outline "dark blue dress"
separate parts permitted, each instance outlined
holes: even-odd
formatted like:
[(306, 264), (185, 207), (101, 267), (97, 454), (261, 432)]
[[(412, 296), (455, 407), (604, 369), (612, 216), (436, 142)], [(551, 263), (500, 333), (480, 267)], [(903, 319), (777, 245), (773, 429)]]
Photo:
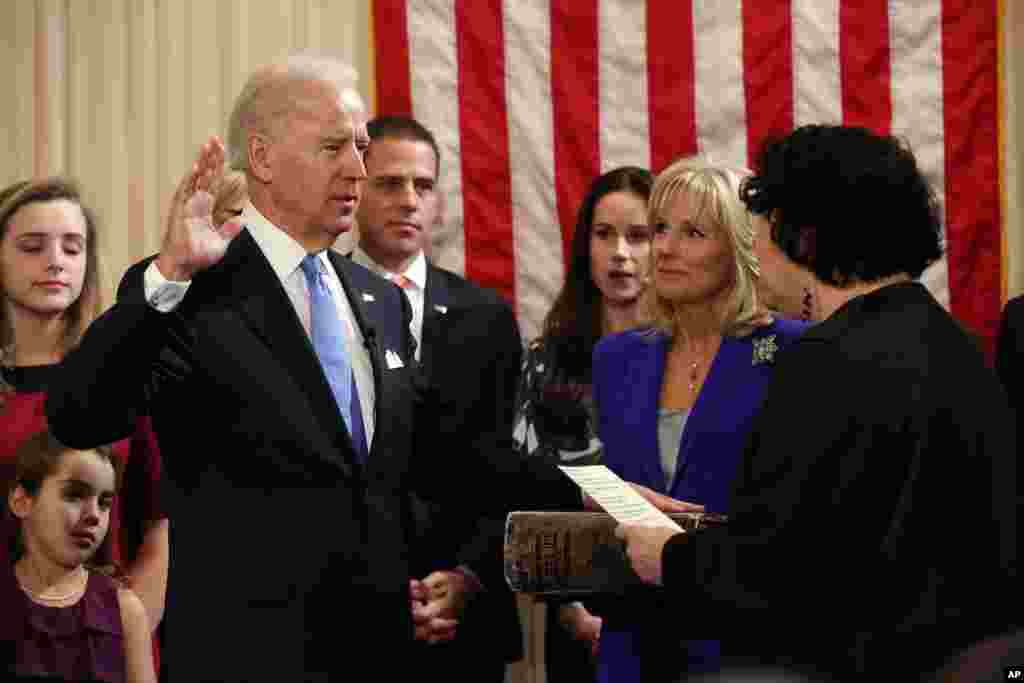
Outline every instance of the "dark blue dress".
[[(774, 367), (774, 357), (803, 332), (807, 324), (783, 319), (777, 319), (746, 337), (724, 337), (683, 430), (675, 476), (667, 490), (660, 457), (657, 426), (660, 395), (670, 339), (653, 331), (631, 331), (607, 337), (595, 347), (593, 373), (594, 396), (599, 414), (598, 433), (605, 447), (603, 463), (625, 480), (635, 482), (682, 500), (703, 504), (707, 511), (728, 514), (731, 488), (754, 415), (758, 412)], [(686, 640), (670, 629), (684, 615), (662, 603), (662, 589), (644, 586), (620, 600), (607, 601), (599, 659), (599, 681), (675, 681), (681, 673), (711, 672), (720, 669), (718, 640)]]

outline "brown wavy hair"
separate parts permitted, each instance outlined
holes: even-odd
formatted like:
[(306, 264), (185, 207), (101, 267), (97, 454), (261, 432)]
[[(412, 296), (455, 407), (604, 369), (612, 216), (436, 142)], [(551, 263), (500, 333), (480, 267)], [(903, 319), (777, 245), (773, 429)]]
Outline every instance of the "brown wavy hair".
[[(57, 471), (64, 456), (73, 449), (63, 444), (47, 429), (28, 438), (17, 450), (15, 456), (15, 476), (9, 485), (7, 493), (8, 499), (19, 486), (32, 498), (37, 498), (45, 480)], [(85, 565), (89, 569), (103, 573), (114, 578), (123, 578), (124, 574), (112, 559), (111, 546), (111, 535), (112, 529), (108, 528), (107, 534), (95, 553)], [(19, 560), (24, 551), (24, 545), (20, 529), (20, 522), (8, 506), (7, 513), (12, 521), (12, 529), (18, 529), (11, 536), (10, 558), (14, 561)], [(87, 450), (97, 454), (114, 468), (115, 476), (115, 489), (119, 490), (122, 477), (122, 467), (110, 446), (100, 446)]]
[(646, 203), (650, 198), (654, 179), (651, 173), (645, 169), (633, 166), (622, 166), (609, 171), (596, 178), (591, 185), (579, 208), (571, 249), (571, 260), (564, 283), (544, 321), (542, 336), (545, 344), (554, 350), (560, 362), (574, 377), (583, 378), (589, 377), (593, 347), (602, 334), (603, 301), (601, 292), (593, 280), (590, 252), (594, 213), (597, 205), (605, 196), (617, 192), (626, 192), (641, 198)]
[[(84, 204), (78, 183), (62, 176), (42, 179), (20, 181), (0, 191), (0, 241), (6, 238), (11, 218), (23, 207), (33, 203), (66, 200), (75, 204), (81, 209), (86, 223), (86, 267), (82, 291), (78, 299), (70, 305), (65, 314), (65, 329), (61, 350), (64, 354), (78, 343), (88, 326), (100, 314), (102, 305), (99, 281), (99, 265), (97, 239), (97, 223), (94, 212)], [(6, 355), (10, 353), (15, 343), (8, 307), (0, 305), (0, 349)]]

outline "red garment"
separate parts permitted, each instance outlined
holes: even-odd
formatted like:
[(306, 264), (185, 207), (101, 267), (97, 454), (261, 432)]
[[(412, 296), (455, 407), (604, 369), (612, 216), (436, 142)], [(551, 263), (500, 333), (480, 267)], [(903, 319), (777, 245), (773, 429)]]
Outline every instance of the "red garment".
[[(134, 434), (113, 444), (112, 449), (122, 472), (119, 490), (112, 509), (108, 536), (97, 553), (95, 563), (113, 562), (123, 569), (135, 559), (148, 523), (167, 518), (161, 500), (161, 462), (157, 443), (149, 417), (139, 417)], [(15, 457), (17, 450), (26, 439), (47, 428), (45, 410), (46, 388), (59, 369), (59, 365), (10, 368), (4, 370), (4, 377), (17, 393), (4, 395), (0, 412), (0, 491), (4, 492), (4, 508), (6, 513), (6, 494), (15, 474)], [(13, 559), (10, 555), (14, 533), (11, 514), (0, 515), (0, 641), (5, 640), (22, 621), (15, 617), (16, 609), (7, 609), (20, 594), (13, 581)], [(13, 587), (13, 595), (4, 585)], [(159, 657), (154, 647), (155, 660)]]

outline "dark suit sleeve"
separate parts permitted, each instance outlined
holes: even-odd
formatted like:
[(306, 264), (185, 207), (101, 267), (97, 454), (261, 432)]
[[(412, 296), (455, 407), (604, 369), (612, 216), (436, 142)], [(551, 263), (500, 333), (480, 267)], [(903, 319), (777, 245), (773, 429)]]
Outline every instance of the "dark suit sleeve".
[(49, 391), (46, 407), (49, 424), (56, 437), (64, 443), (75, 448), (89, 448), (126, 438), (133, 433), (139, 416), (148, 414), (148, 398), (164, 384), (180, 379), (186, 368), (182, 360), (187, 337), (181, 315), (177, 312), (161, 313), (147, 304), (144, 295), (143, 276), (148, 260), (129, 268), (119, 287), (117, 303), (93, 322), (79, 345), (65, 357), (61, 373)]
[[(417, 450), (412, 460), (414, 486), (423, 498), (441, 503), (456, 501), (468, 510), (481, 514), (502, 515), (513, 509), (580, 509), (582, 501), (578, 488), (553, 465), (518, 456), (511, 433), (512, 414), (519, 370), (520, 347), (517, 341), (514, 348), (507, 340), (520, 338), (515, 321), (504, 306), (487, 305), (449, 311), (445, 326), (446, 340), (434, 350), (431, 375), (445, 377), (448, 390), (442, 393), (434, 386), (427, 387), (417, 410)], [(438, 453), (443, 453), (450, 467), (436, 467)], [(503, 386), (492, 386), (496, 376)], [(493, 350), (497, 343), (503, 349), (497, 353)]]
[[(826, 618), (826, 610), (843, 611), (837, 603), (846, 593), (835, 588), (853, 569), (842, 565), (844, 560), (856, 558), (855, 535), (848, 533), (848, 525), (857, 523), (856, 518), (825, 517), (830, 508), (838, 514), (841, 508), (828, 500), (841, 500), (829, 459), (836, 458), (835, 448), (850, 447), (844, 459), (852, 466), (864, 454), (852, 444), (835, 444), (836, 435), (852, 432), (849, 417), (858, 410), (843, 392), (830, 392), (828, 402), (810, 400), (821, 393), (821, 377), (829, 377), (835, 386), (844, 386), (845, 378), (835, 375), (841, 365), (823, 344), (807, 344), (796, 353), (783, 354), (745, 450), (734, 487), (734, 506), (728, 528), (714, 528), (673, 538), (663, 552), (663, 578), (665, 587), (680, 594), (707, 637), (723, 637), (736, 627), (768, 628), (772, 619), (789, 612), (796, 620)], [(780, 603), (777, 596), (809, 596), (804, 600)], [(870, 449), (870, 434), (864, 434), (866, 445)], [(813, 615), (815, 604), (822, 612)]]
[[(494, 383), (492, 389), (493, 429), (495, 433), (512, 433), (516, 396), (521, 369), (522, 346), (520, 333), (511, 309), (503, 306), (497, 316), (501, 324), (495, 340), (495, 348), (489, 374)], [(491, 568), (500, 568), (503, 549), (505, 520), (503, 515), (480, 516), (476, 524), (475, 532), (460, 549), (457, 555), (458, 562), (469, 566), (477, 572), (488, 586), (504, 580), (502, 576), (488, 575)]]
[[(1005, 405), (993, 400), (994, 378), (989, 383), (971, 361), (952, 369), (959, 381), (932, 381), (915, 366), (891, 368), (867, 356), (851, 361), (852, 346), (804, 339), (783, 352), (737, 473), (730, 522), (725, 526), (676, 537), (665, 546), (662, 561), (664, 585), (686, 606), (700, 635), (790, 649), (795, 641), (808, 644), (804, 650), (850, 647), (857, 633), (905, 632), (936, 643), (955, 636), (953, 624), (967, 632), (987, 617), (969, 605), (983, 606), (989, 617), (999, 602), (988, 600), (1002, 586), (1013, 548), (1005, 501), (1012, 501), (1013, 470), (999, 452), (1011, 447), (1014, 436)], [(943, 518), (951, 506), (971, 513)], [(961, 592), (967, 584), (975, 594), (967, 599)]]
[(1017, 412), (1019, 416), (1024, 414), (1024, 361), (1024, 310), (1024, 297), (1019, 297), (1010, 301), (1005, 308), (1001, 321), (997, 340), (996, 361), (996, 369), (1010, 400), (1011, 405)]

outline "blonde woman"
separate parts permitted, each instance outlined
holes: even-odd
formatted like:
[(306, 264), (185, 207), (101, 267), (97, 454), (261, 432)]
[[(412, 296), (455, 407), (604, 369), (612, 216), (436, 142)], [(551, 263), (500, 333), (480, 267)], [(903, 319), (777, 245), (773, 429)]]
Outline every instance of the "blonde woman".
[[(771, 376), (776, 355), (803, 331), (804, 323), (769, 317), (757, 298), (758, 260), (754, 252), (751, 218), (738, 196), (739, 174), (695, 157), (676, 161), (656, 178), (649, 207), (653, 255), (649, 286), (641, 302), (647, 325), (643, 329), (606, 337), (595, 347), (593, 373), (594, 395), (598, 408), (598, 433), (605, 447), (603, 462), (625, 480), (636, 482), (676, 498), (702, 504), (707, 511), (727, 514), (730, 489), (748, 431)], [(676, 681), (681, 674), (714, 671), (719, 667), (718, 641), (683, 640), (671, 625), (679, 611), (663, 611), (661, 589), (641, 587), (620, 604), (604, 606), (598, 680)]]

